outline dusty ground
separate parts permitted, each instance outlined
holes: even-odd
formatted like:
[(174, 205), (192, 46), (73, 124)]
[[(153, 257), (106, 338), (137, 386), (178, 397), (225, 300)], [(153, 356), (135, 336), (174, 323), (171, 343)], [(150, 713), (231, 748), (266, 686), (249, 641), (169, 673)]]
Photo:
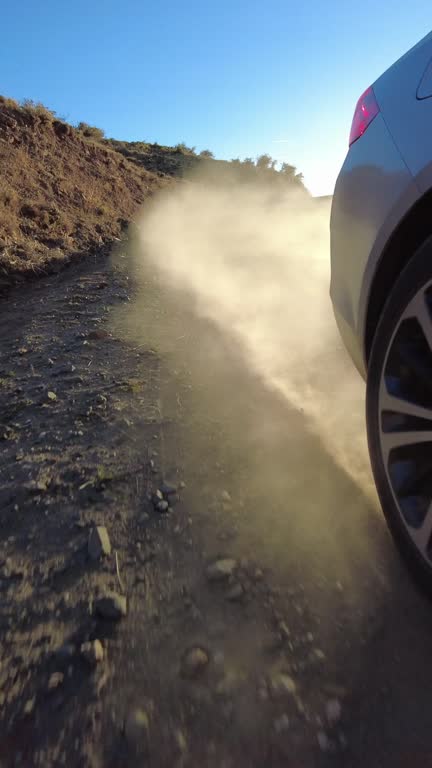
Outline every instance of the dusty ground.
[[(429, 691), (432, 685), (430, 605), (418, 596), (400, 565), (378, 512), (308, 431), (303, 415), (289, 408), (248, 373), (237, 353), (209, 326), (193, 324), (149, 274), (145, 312), (131, 316), (141, 327), (142, 344), (127, 342), (135, 287), (120, 248), (113, 261), (95, 260), (21, 290), (3, 302), (0, 317), (1, 449), (0, 634), (1, 766), (201, 766), (237, 768), (337, 766), (379, 768), (431, 765)], [(98, 597), (112, 591), (127, 598), (127, 614), (114, 621), (97, 614)], [(106, 526), (112, 553), (92, 561), (88, 551), (89, 536), (95, 525)], [(151, 496), (166, 481), (178, 486), (179, 500), (169, 495), (170, 511), (156, 511)], [(102, 642), (104, 657), (92, 666), (81, 650), (82, 644), (96, 639)], [(222, 370), (214, 364), (222, 352), (227, 363)]]

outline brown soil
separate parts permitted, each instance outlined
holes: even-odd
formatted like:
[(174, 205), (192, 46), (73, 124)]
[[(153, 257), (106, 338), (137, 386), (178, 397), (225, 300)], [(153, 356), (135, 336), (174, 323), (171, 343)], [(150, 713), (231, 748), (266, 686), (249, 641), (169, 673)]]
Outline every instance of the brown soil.
[[(133, 286), (119, 256), (111, 264), (101, 257), (96, 264), (82, 265), (12, 293), (2, 306), (0, 390), (2, 463), (0, 485), (1, 529), (0, 560), (1, 637), (0, 650), (0, 761), (2, 766), (83, 767), (161, 766), (285, 766), (293, 738), (299, 766), (315, 766), (316, 729), (298, 691), (292, 687), (291, 631), (305, 635), (303, 618), (285, 624), (266, 572), (256, 557), (234, 558), (219, 578), (205, 576), (209, 563), (230, 555), (238, 504), (219, 483), (201, 489), (185, 463), (176, 463), (178, 426), (190, 383), (176, 379), (149, 338), (137, 347), (124, 341), (108, 319), (133, 297)], [(104, 619), (96, 612), (97, 600), (109, 590), (127, 598), (127, 615), (118, 621)], [(112, 551), (97, 561), (89, 557), (88, 540), (95, 526), (106, 526)], [(169, 496), (170, 511), (158, 512), (151, 496), (167, 479), (177, 484), (179, 499)], [(164, 320), (161, 289), (150, 278), (146, 306), (156, 325)], [(205, 508), (212, 503), (229, 513), (228, 521), (200, 520), (192, 512), (200, 498)], [(104, 658), (93, 666), (88, 661), (88, 642), (101, 641)], [(306, 658), (314, 647), (307, 644), (297, 653)], [(133, 718), (136, 708), (141, 711), (138, 726)]]
[[(139, 314), (140, 341), (128, 343), (123, 322), (130, 314), (136, 288), (121, 245), (112, 263), (101, 257), (11, 292), (0, 310), (0, 527), (0, 765), (4, 768), (142, 768), (287, 768), (386, 768), (430, 764), (430, 605), (421, 601), (400, 565), (380, 518), (313, 436), (308, 435), (302, 415), (291, 410), (245, 370), (235, 348), (226, 345), (214, 330), (194, 324), (148, 273), (145, 302), (140, 288)], [(127, 613), (116, 621), (99, 616), (98, 599), (112, 589), (127, 601)], [(98, 560), (89, 557), (89, 538), (95, 526), (106, 526), (112, 550)], [(179, 500), (170, 498), (171, 512), (155, 510), (151, 496), (166, 480), (179, 486)], [(211, 363), (211, 352), (219, 345), (228, 362), (223, 371)], [(220, 580), (207, 567), (225, 557)], [(353, 530), (368, 543), (363, 549), (353, 546)], [(311, 541), (299, 539), (297, 530), (307, 524)]]

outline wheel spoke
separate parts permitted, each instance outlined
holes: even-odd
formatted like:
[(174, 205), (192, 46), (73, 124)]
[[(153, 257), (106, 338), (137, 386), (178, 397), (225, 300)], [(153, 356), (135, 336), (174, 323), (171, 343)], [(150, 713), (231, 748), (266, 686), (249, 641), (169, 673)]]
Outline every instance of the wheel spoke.
[(381, 431), (381, 440), (385, 459), (387, 460), (391, 450), (405, 446), (427, 443), (432, 443), (432, 429), (421, 431), (422, 430), (408, 431), (386, 432)]
[(423, 523), (419, 529), (411, 529), (411, 534), (415, 543), (422, 553), (422, 554), (427, 555), (427, 551), (432, 532), (432, 504), (429, 504)]
[(405, 314), (405, 317), (413, 316), (418, 320), (429, 347), (432, 351), (432, 321), (426, 299), (425, 291), (421, 290), (415, 297), (410, 304)]
[(385, 386), (382, 386), (380, 400), (380, 407), (381, 411), (390, 411), (398, 414), (415, 417), (427, 420), (431, 422), (431, 430), (432, 428), (432, 410), (418, 405), (409, 401), (401, 399), (389, 394)]

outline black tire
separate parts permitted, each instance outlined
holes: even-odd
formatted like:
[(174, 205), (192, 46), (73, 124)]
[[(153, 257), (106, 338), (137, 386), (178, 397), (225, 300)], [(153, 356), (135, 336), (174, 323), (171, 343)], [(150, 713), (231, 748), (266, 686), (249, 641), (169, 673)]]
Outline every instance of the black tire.
[(375, 334), (368, 366), (366, 396), (366, 416), (369, 453), (376, 486), (383, 511), (393, 538), (403, 559), (419, 585), (432, 596), (432, 562), (428, 563), (423, 555), (419, 552), (404, 523), (398, 505), (395, 501), (385, 467), (381, 450), (380, 437), (379, 393), (383, 368), (390, 342), (402, 316), (409, 303), (423, 286), (432, 281), (432, 237), (419, 248), (400, 275), (392, 289), (383, 311)]

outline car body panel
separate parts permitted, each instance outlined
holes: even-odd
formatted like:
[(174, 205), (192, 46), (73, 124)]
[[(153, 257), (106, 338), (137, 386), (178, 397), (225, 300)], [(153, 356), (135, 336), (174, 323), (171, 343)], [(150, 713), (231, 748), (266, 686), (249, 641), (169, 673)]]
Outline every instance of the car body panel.
[(432, 33), (430, 33), (383, 74), (373, 86), (376, 97), (390, 133), (415, 180), (421, 179), (421, 191), (425, 191), (432, 186), (432, 101), (428, 98), (418, 99), (418, 90), (432, 57)]
[(417, 90), (417, 98), (421, 100), (432, 97), (432, 59), (427, 66)]
[[(366, 367), (364, 351), (364, 336), (367, 300), (379, 256), (395, 225), (418, 198), (418, 191), (408, 170), (390, 135), (383, 117), (380, 113), (373, 121), (364, 135), (350, 148), (337, 181), (332, 203), (331, 222), (331, 281), (330, 292), (339, 328), (352, 357), (361, 374), (365, 377)], [(352, 332), (348, 339), (346, 325)]]
[[(339, 329), (346, 346), (361, 374), (365, 377), (367, 364), (365, 350), (366, 324), (368, 305), (375, 274), (385, 247), (401, 221), (424, 193), (432, 188), (432, 98), (418, 99), (418, 90), (432, 59), (432, 32), (392, 66), (374, 83), (373, 88), (380, 110), (363, 135), (350, 147), (337, 180), (332, 203), (331, 224), (331, 281), (330, 292)], [(426, 93), (426, 82), (422, 92)]]

